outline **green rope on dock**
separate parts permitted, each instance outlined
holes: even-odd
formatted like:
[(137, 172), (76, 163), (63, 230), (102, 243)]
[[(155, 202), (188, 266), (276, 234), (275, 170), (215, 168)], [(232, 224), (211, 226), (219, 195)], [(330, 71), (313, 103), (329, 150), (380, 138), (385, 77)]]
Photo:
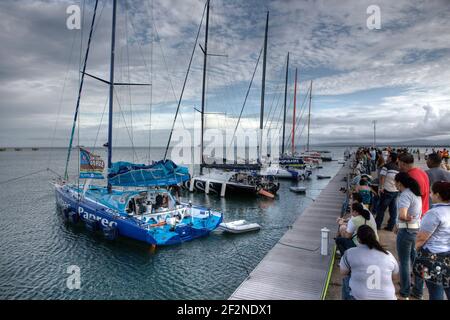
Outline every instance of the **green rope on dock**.
[(331, 277), (332, 271), (334, 264), (335, 257), (336, 251), (336, 244), (333, 249), (333, 252), (331, 262), (329, 268), (325, 285), (323, 291), (322, 290), (321, 300), (325, 300), (327, 293)]

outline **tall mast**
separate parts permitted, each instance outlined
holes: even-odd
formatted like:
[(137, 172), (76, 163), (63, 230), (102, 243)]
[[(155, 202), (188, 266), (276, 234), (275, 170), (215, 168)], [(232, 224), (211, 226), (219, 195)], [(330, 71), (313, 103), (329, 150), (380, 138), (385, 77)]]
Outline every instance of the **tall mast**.
[(262, 158), (262, 144), (264, 120), (264, 109), (265, 87), (266, 70), (267, 52), (267, 48), (268, 32), (269, 14), (269, 10), (267, 13), (266, 19), (265, 34), (264, 41), (263, 62), (262, 79), (261, 102), (260, 121), (258, 149), (258, 162), (260, 162)]
[(282, 134), (282, 155), (286, 154), (285, 153), (285, 132), (286, 118), (287, 98), (287, 88), (288, 82), (289, 62), (289, 51), (287, 55), (286, 71), (285, 86), (284, 105), (283, 127)]
[(312, 91), (313, 82), (311, 79), (310, 89), (309, 106), (308, 122), (308, 126), (307, 143), (307, 150), (305, 151), (309, 151), (310, 143), (310, 127), (311, 113), (311, 109)]
[[(109, 94), (109, 112), (108, 135), (108, 172), (112, 166), (112, 135), (113, 113), (113, 109), (114, 87), (114, 68), (115, 46), (115, 40), (116, 18), (116, 12), (117, 0), (113, 0), (112, 21), (111, 49), (110, 68)], [(108, 177), (108, 183), (107, 181), (108, 188), (108, 192), (111, 193), (111, 185)]]
[(208, 50), (207, 52), (208, 43), (209, 19), (210, 0), (207, 0), (206, 26), (205, 35), (205, 40), (203, 52), (204, 53), (203, 74), (202, 91), (201, 114), (201, 134), (200, 157), (200, 174), (203, 174), (204, 155), (203, 156), (204, 150), (204, 115), (205, 107), (206, 73)]
[(294, 100), (293, 117), (292, 136), (292, 155), (294, 155), (295, 151), (295, 133), (296, 115), (296, 105), (297, 87), (297, 67), (295, 70), (295, 75), (294, 94)]

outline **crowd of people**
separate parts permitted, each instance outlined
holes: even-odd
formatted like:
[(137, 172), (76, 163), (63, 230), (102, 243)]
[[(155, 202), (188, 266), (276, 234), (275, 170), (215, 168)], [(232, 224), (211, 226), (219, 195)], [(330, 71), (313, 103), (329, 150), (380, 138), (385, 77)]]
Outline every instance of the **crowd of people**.
[[(425, 286), (431, 300), (443, 300), (445, 295), (450, 301), (450, 173), (448, 166), (448, 149), (425, 153), (425, 157), (428, 170), (423, 170), (414, 164), (416, 156), (420, 162), (421, 156), (419, 149), (396, 148), (360, 148), (352, 155), (353, 165), (353, 177), (350, 184), (349, 213), (338, 219), (338, 233), (336, 237), (336, 245), (341, 257), (340, 267), (343, 278), (342, 299), (408, 299), (412, 297), (416, 299), (423, 299)], [(396, 233), (396, 251), (398, 260), (380, 244), (379, 230)], [(397, 280), (401, 286), (396, 296), (394, 284)], [(385, 225), (385, 211), (389, 215)]]

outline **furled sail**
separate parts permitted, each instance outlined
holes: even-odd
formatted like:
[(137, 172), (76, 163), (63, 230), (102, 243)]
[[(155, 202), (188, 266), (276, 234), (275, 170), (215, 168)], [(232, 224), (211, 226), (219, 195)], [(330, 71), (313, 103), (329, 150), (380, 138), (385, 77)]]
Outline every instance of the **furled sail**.
[(179, 184), (190, 179), (189, 171), (187, 167), (178, 166), (172, 160), (161, 160), (150, 165), (140, 164), (136, 164), (128, 162), (119, 162), (113, 163), (108, 175), (110, 184), (115, 186), (134, 187), (134, 186), (141, 187), (164, 186)]

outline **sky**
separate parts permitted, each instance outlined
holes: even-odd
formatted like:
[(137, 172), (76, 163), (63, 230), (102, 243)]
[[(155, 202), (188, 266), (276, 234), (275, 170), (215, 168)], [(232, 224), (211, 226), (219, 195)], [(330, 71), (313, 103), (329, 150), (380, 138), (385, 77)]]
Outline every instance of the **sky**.
[[(208, 46), (206, 105), (206, 128), (234, 129), (254, 72), (254, 77), (239, 127), (251, 130), (259, 126), (262, 64), (257, 62), (263, 43), (266, 13), (270, 11), (268, 44), (265, 107), (265, 121), (267, 127), (280, 128), (283, 103), (287, 52), (290, 56), (287, 107), (287, 133), (291, 130), (294, 88), (294, 72), (298, 69), (297, 112), (298, 121), (296, 137), (298, 145), (304, 145), (306, 137), (306, 112), (309, 86), (313, 83), (311, 99), (311, 144), (353, 143), (371, 143), (373, 138), (372, 121), (376, 120), (377, 143), (386, 143), (417, 140), (450, 142), (450, 10), (450, 0), (415, 1), (411, 0), (330, 1), (248, 0), (211, 0), (210, 28)], [(94, 0), (57, 1), (53, 0), (0, 1), (0, 147), (67, 146), (71, 130), (80, 80), (81, 58), (85, 53), (93, 10)], [(118, 0), (115, 76), (117, 82), (149, 83), (153, 86), (116, 86), (113, 141), (115, 146), (165, 146), (172, 123), (205, 5), (205, 0)], [(82, 145), (101, 145), (107, 140), (107, 118), (108, 86), (86, 76), (82, 94), (76, 140)], [(112, 8), (110, 0), (99, 0), (96, 22), (86, 71), (105, 80), (109, 78)], [(175, 129), (191, 129), (198, 124), (201, 99), (203, 56), (197, 44)], [(69, 30), (66, 23), (70, 15), (65, 10), (71, 5), (79, 5), (83, 19), (80, 29)], [(371, 15), (366, 8), (374, 4), (380, 8), (380, 29), (370, 29), (366, 24)], [(204, 46), (204, 19), (198, 42)]]

